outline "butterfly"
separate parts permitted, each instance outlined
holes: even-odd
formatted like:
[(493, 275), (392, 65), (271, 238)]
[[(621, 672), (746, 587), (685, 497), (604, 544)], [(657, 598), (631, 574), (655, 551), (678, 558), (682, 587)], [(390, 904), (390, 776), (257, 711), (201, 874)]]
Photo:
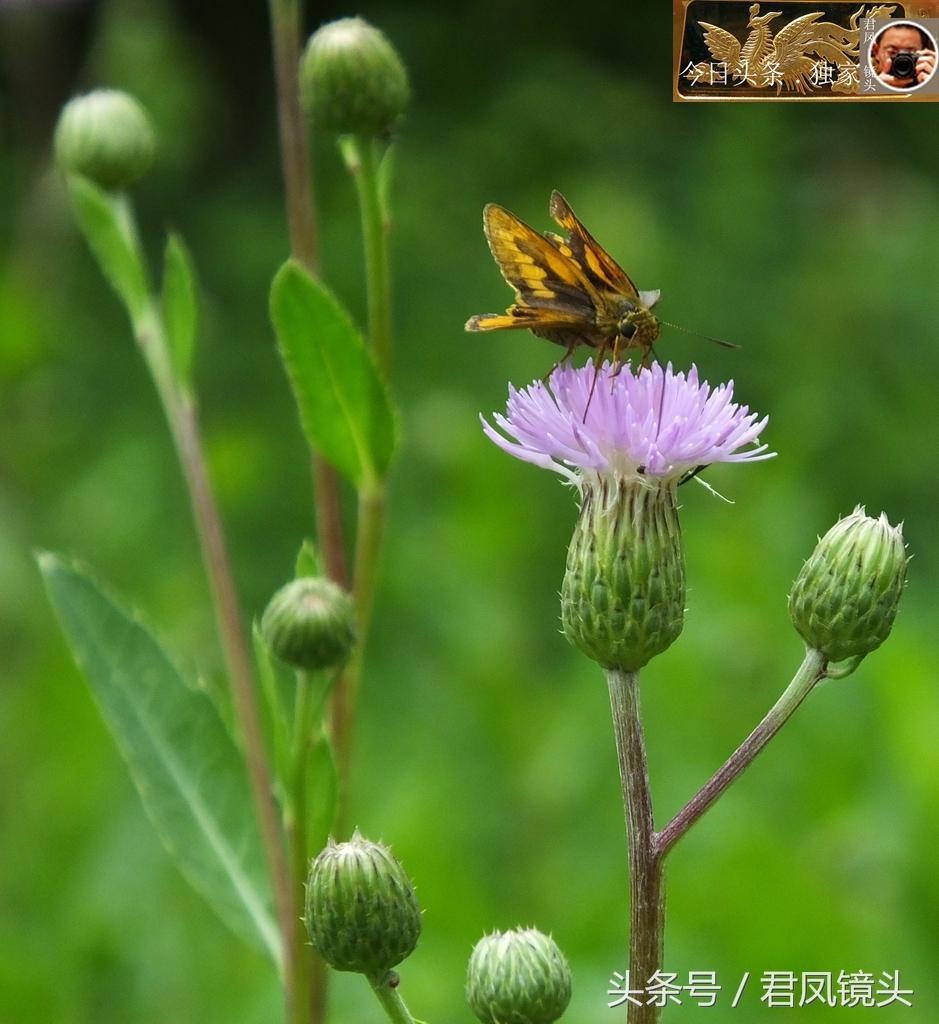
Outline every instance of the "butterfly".
[(565, 360), (580, 344), (596, 350), (597, 366), (609, 349), (615, 363), (619, 363), (622, 350), (640, 350), (643, 365), (648, 365), (661, 324), (652, 310), (660, 296), (659, 290), (641, 291), (585, 228), (562, 195), (556, 190), (552, 192), (548, 212), (566, 233), (566, 238), (554, 232), (539, 233), (501, 206), (490, 202), (484, 209), (484, 230), (491, 251), (504, 279), (515, 290), (515, 303), (502, 314), (481, 314), (470, 317), (464, 328), (471, 332), (510, 329), (528, 329), (538, 336), (566, 347)]

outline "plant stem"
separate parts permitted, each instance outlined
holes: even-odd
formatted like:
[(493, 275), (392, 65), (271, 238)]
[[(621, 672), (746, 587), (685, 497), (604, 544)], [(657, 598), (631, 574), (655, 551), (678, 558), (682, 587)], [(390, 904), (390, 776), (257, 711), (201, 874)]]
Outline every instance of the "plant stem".
[(212, 596), (225, 663), (244, 749), (248, 774), (274, 894), (283, 947), (282, 967), (290, 1020), (302, 1021), (294, 1014), (297, 967), (294, 951), (300, 924), (294, 909), (290, 868), (285, 852), (257, 701), (250, 655), (243, 627), (238, 598), (219, 515), (205, 462), (194, 399), (175, 382), (160, 319), (152, 300), (134, 322), (135, 335), (159, 395), (188, 488), (193, 515)]
[[(269, 0), (276, 82), (279, 130), (288, 227), (292, 255), (314, 275), (318, 275), (319, 260), (312, 185), (312, 169), (305, 120), (300, 106), (298, 76), (302, 18), (299, 0)], [(327, 574), (346, 588), (349, 584), (347, 570), (338, 473), (319, 453), (313, 452), (312, 462), (317, 538), (322, 551)]]
[(331, 725), (336, 759), (339, 790), (336, 818), (336, 833), (341, 835), (345, 834), (348, 812), (348, 793), (351, 762), (351, 749), (364, 661), (365, 643), (368, 634), (378, 579), (378, 569), (385, 518), (385, 493), (383, 485), (375, 485), (359, 494), (353, 593), (355, 602), (358, 633), (358, 643), (351, 662), (336, 686), (331, 709)]
[(386, 380), (390, 379), (392, 358), (391, 301), (390, 263), (388, 253), (388, 223), (382, 200), (379, 179), (379, 166), (385, 142), (376, 138), (361, 136), (355, 136), (345, 142), (344, 153), (356, 186), (360, 209), (366, 270), (369, 335), (376, 363)]
[(392, 1024), (416, 1024), (398, 991), (398, 976), (396, 972), (390, 971), (380, 979), (368, 978), (373, 990)]
[[(367, 639), (376, 589), (386, 511), (386, 494), (384, 480), (365, 487), (359, 494), (353, 582), (353, 595), (357, 610), (358, 644), (352, 661), (336, 687), (331, 710), (331, 728), (336, 754), (339, 790), (335, 829), (340, 836), (345, 833), (348, 814), (351, 752)], [(341, 152), (355, 183), (360, 209), (365, 261), (370, 346), (378, 368), (387, 383), (391, 369), (392, 342), (390, 277), (387, 240), (388, 224), (381, 193), (379, 164), (384, 142), (371, 137), (349, 136), (341, 140)]]
[(827, 661), (821, 652), (808, 647), (803, 661), (789, 685), (772, 709), (723, 765), (659, 834), (657, 846), (659, 856), (663, 858), (675, 844), (716, 801), (731, 784), (737, 779), (782, 727), (826, 673)]
[[(630, 938), (629, 985), (631, 989), (644, 990), (654, 974), (662, 968), (664, 948), (665, 895), (662, 857), (657, 850), (652, 803), (639, 703), (639, 673), (608, 670), (607, 675), (626, 819), (630, 874)], [(627, 1024), (657, 1024), (663, 1009), (652, 1005), (637, 1005), (630, 1001), (627, 1014)]]

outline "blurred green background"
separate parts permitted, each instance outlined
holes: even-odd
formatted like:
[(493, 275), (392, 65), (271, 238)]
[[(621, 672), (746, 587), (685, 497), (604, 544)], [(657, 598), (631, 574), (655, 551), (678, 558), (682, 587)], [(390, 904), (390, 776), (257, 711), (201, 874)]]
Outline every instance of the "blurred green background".
[[(759, 761), (671, 856), (667, 968), (714, 971), (732, 991), (745, 970), (901, 971), (915, 1009), (802, 1009), (797, 1019), (939, 1020), (937, 589), (937, 251), (939, 139), (930, 107), (851, 105), (672, 105), (669, 17), (660, 10), (460, 1), (442, 8), (406, 3), (317, 8), (310, 22), (358, 12), (387, 31), (411, 70), (415, 97), (395, 152), (396, 381), (404, 424), (354, 772), (354, 822), (392, 844), (414, 878), (426, 913), (421, 948), (404, 968), (405, 997), (421, 1020), (470, 1020), (461, 992), (469, 948), (484, 931), (531, 923), (553, 933), (575, 968), (570, 1022), (624, 1019), (624, 1010), (606, 1010), (608, 977), (625, 969), (627, 905), (623, 826), (604, 678), (559, 635), (557, 592), (576, 505), (554, 477), (508, 458), (482, 437), (476, 413), (502, 407), (507, 379), (523, 385), (546, 371), (558, 352), (528, 335), (465, 336), (461, 325), (471, 313), (502, 310), (510, 299), (483, 243), (480, 208), (495, 199), (543, 230), (549, 190), (560, 187), (593, 232), (644, 288), (661, 287), (666, 319), (743, 344), (734, 352), (668, 332), (659, 353), (714, 380), (734, 376), (740, 400), (771, 416), (765, 438), (780, 456), (767, 464), (715, 468), (707, 477), (734, 505), (691, 485), (682, 491), (690, 587), (685, 635), (644, 673), (643, 696), (656, 809), (663, 824), (756, 723), (790, 678), (802, 651), (786, 615), (786, 590), (819, 533), (858, 502), (903, 521), (914, 563), (894, 635), (850, 680), (821, 688)], [(105, 83), (134, 91), (152, 111), (163, 139), (162, 162), (135, 192), (148, 251), (158, 256), (166, 224), (181, 229), (196, 256), (204, 288), (205, 328), (197, 363), (204, 427), (246, 609), (254, 615), (289, 574), (299, 541), (313, 529), (307, 457), (267, 319), (267, 286), (286, 249), (264, 5), (118, 0), (105, 4), (2, 4), (1, 217), (6, 264), (0, 301), (0, 672), (0, 1020), (49, 1024), (277, 1021), (280, 999), (265, 961), (241, 947), (182, 881), (153, 836), (118, 755), (58, 633), (30, 556), (36, 545), (81, 555), (154, 621), (182, 658), (216, 674), (220, 660), (184, 491), (154, 396), (120, 310), (76, 233), (47, 150), (56, 110), (71, 91)], [(325, 277), (361, 319), (365, 312), (354, 194), (330, 140), (317, 140), (316, 163)], [(335, 978), (333, 1021), (377, 1021), (381, 1014), (358, 977)], [(740, 1008), (710, 1013), (743, 1024), (772, 1020), (752, 985)], [(685, 1005), (667, 1016), (686, 1021), (705, 1012)]]

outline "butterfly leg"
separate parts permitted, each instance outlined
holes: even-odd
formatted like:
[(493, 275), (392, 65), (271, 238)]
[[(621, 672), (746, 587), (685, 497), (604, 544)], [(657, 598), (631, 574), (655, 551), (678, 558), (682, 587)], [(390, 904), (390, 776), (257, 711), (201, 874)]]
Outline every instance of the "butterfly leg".
[(603, 360), (609, 346), (609, 342), (605, 339), (597, 350), (594, 360), (594, 374), (587, 402), (585, 406), (582, 422), (585, 423), (588, 411), (593, 398)]
[(542, 383), (547, 384), (551, 376), (557, 368), (567, 362), (583, 339), (576, 335), (571, 341), (567, 342), (565, 353), (550, 369), (541, 379)]

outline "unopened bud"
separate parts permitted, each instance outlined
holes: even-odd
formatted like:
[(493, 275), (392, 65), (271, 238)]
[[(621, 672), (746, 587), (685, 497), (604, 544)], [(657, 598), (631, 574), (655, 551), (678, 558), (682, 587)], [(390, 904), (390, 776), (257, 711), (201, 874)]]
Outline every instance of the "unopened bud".
[(401, 119), (408, 104), (410, 90), (406, 71), (396, 51), (381, 31), (359, 17), (349, 17), (324, 24), (311, 36), (301, 62), (300, 79), (303, 105), (318, 127), (341, 134), (384, 135)]
[(54, 137), (55, 159), (63, 171), (81, 174), (105, 189), (118, 189), (128, 186), (144, 175), (152, 166), (156, 152), (156, 138), (149, 116), (136, 99), (121, 90), (100, 89), (74, 98), (67, 103), (60, 114)]
[(863, 507), (857, 507), (852, 514), (838, 521), (819, 541), (813, 553), (804, 565), (793, 587), (789, 601), (790, 614), (795, 627), (808, 645), (820, 651), (831, 661), (862, 657), (880, 646), (890, 633), (905, 582), (907, 561), (901, 526), (891, 526), (883, 513), (878, 519), (867, 516)]
[(337, 844), (331, 841), (311, 863), (307, 886), (305, 922), (313, 946), (335, 970), (361, 973), (379, 979), (414, 951), (421, 931), (421, 915), (412, 884), (401, 864), (385, 846), (371, 842), (356, 832), (350, 841)]
[(608, 670), (636, 671), (669, 646), (682, 631), (686, 592), (683, 553), (675, 483), (652, 481), (648, 484), (608, 479), (584, 489), (583, 503), (568, 552), (567, 565), (561, 593), (562, 621), (565, 635), (574, 646)]
[(467, 971), (466, 995), (469, 1006), (483, 1024), (551, 1024), (563, 1014), (571, 998), (571, 973), (567, 961), (554, 941), (536, 929), (518, 929), (502, 933), (496, 932), (479, 940), (471, 955)]
[(264, 613), (261, 622), (261, 631), (271, 651), (283, 661), (297, 668), (311, 670), (339, 667), (346, 661), (355, 643), (354, 608), (351, 597), (338, 585), (325, 577), (303, 577), (291, 581), (274, 594)]

